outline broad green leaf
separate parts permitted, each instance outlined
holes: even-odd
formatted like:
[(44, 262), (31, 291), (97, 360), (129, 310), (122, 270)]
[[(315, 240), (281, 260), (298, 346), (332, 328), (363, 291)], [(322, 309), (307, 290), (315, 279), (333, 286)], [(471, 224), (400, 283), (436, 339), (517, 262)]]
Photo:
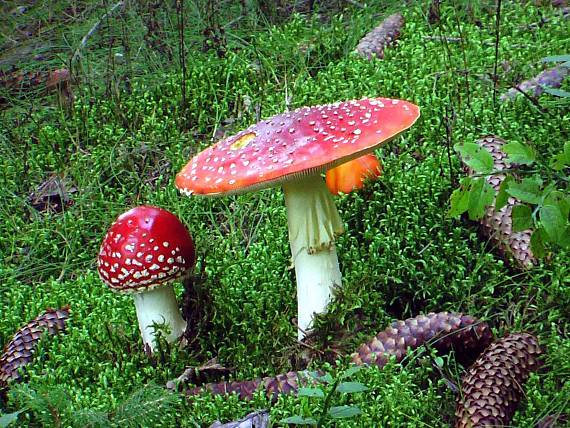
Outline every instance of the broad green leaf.
[(9, 426), (13, 423), (17, 421), (19, 414), (23, 412), (23, 410), (22, 410), (11, 413), (5, 414), (0, 414), (0, 428), (5, 428)]
[(307, 371), (306, 373), (311, 377), (314, 379), (317, 379), (321, 377), (322, 376), (321, 372), (317, 371)]
[(563, 152), (558, 154), (554, 156), (551, 162), (552, 167), (556, 170), (561, 170), (570, 165), (570, 142), (566, 142), (564, 146)]
[(524, 178), (520, 183), (514, 181), (510, 183), (507, 192), (509, 195), (514, 197), (525, 203), (535, 204), (540, 204), (542, 197), (542, 193), (540, 189), (542, 182), (541, 180), (535, 177)]
[(538, 258), (543, 258), (546, 254), (544, 242), (542, 236), (544, 232), (542, 228), (540, 228), (533, 231), (530, 242), (531, 246), (531, 250), (534, 256)]
[(338, 392), (346, 394), (367, 391), (369, 388), (363, 384), (359, 382), (341, 382), (336, 389)]
[(544, 205), (554, 205), (558, 206), (564, 218), (568, 218), (570, 214), (570, 196), (558, 190), (554, 190), (548, 194), (544, 200)]
[(561, 62), (570, 61), (570, 55), (556, 55), (554, 56), (549, 56), (542, 59), (543, 62)]
[(298, 395), (301, 396), (315, 397), (324, 398), (325, 395), (322, 389), (318, 388), (314, 388), (302, 387), (298, 389)]
[(316, 378), (319, 381), (327, 384), (333, 382), (333, 380), (332, 376), (328, 373), (325, 374)]
[(477, 173), (489, 173), (493, 171), (494, 163), (492, 155), (484, 148), (478, 144), (474, 143), (465, 143), (461, 144), (455, 144), (454, 149), (458, 151), (464, 163), (466, 164)]
[(458, 188), (453, 191), (450, 200), (450, 208), (448, 212), (448, 217), (453, 218), (457, 217), (464, 213), (468, 209), (469, 203), (469, 193), (468, 189)]
[(469, 193), (468, 213), (470, 219), (473, 220), (481, 219), (485, 212), (485, 208), (493, 203), (495, 191), (491, 185), (483, 178), (479, 178), (472, 181)]
[(570, 248), (570, 226), (567, 226), (562, 234), (560, 241), (559, 239), (558, 245), (566, 249), (566, 248)]
[(565, 154), (561, 153), (562, 154), (558, 154), (554, 155), (551, 161), (551, 165), (553, 169), (559, 171), (563, 169), (567, 166), (570, 165), (570, 161), (566, 158)]
[(513, 207), (512, 214), (512, 228), (514, 232), (519, 232), (531, 228), (533, 225), (531, 208), (526, 205), (517, 205)]
[(447, 214), (448, 217), (451, 218), (457, 217), (464, 213), (468, 209), (469, 195), (469, 189), (474, 178), (470, 177), (465, 177), (461, 179), (459, 188), (455, 189), (450, 197), (450, 207)]
[(540, 222), (550, 240), (558, 245), (564, 238), (567, 226), (567, 219), (563, 215), (560, 209), (557, 205), (552, 205), (548, 204), (541, 207), (539, 211)]
[(340, 375), (340, 379), (344, 379), (348, 378), (352, 376), (362, 369), (362, 366), (359, 366), (353, 365), (345, 371)]
[(508, 143), (503, 146), (502, 149), (508, 156), (509, 162), (513, 163), (530, 165), (534, 162), (536, 158), (536, 154), (534, 150), (531, 146), (524, 144), (516, 142), (511, 142), (513, 143)]
[(502, 209), (503, 207), (507, 205), (509, 196), (507, 192), (509, 185), (513, 180), (513, 176), (507, 176), (501, 184), (495, 200), (495, 210), (498, 211)]
[(307, 425), (315, 425), (317, 424), (317, 420), (313, 418), (305, 418), (301, 416), (292, 416), (294, 417), (289, 417), (281, 420), (280, 423), (290, 424)]
[(344, 406), (334, 406), (329, 409), (328, 414), (333, 418), (346, 418), (355, 416), (361, 414), (361, 409), (356, 406), (342, 405)]
[(309, 371), (308, 374), (310, 376), (316, 380), (323, 383), (329, 383), (333, 381), (332, 377), (329, 373), (325, 373), (324, 375), (317, 371)]
[(544, 92), (548, 93), (552, 95), (564, 98), (566, 98), (570, 97), (570, 92), (569, 92), (559, 89), (552, 88), (547, 86), (543, 86)]

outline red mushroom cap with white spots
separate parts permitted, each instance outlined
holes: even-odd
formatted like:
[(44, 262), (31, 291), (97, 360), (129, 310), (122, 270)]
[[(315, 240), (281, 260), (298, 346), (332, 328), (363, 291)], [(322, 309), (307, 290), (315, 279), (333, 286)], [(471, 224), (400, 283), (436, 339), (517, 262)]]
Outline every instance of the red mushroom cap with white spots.
[(175, 215), (166, 210), (152, 206), (140, 206), (130, 210), (119, 216), (110, 228), (103, 240), (97, 260), (99, 274), (102, 281), (115, 291), (131, 293), (141, 292), (157, 287), (177, 278), (194, 265), (195, 259), (195, 253), (193, 241), (186, 228)]
[(419, 116), (419, 107), (407, 101), (383, 98), (365, 99), (301, 108), (291, 112), (280, 114), (251, 126), (234, 136), (224, 139), (196, 155), (176, 176), (176, 187), (184, 193), (208, 195), (241, 193), (252, 190), (270, 187), (299, 176), (323, 171), (372, 151), (379, 145), (393, 138), (412, 126)]

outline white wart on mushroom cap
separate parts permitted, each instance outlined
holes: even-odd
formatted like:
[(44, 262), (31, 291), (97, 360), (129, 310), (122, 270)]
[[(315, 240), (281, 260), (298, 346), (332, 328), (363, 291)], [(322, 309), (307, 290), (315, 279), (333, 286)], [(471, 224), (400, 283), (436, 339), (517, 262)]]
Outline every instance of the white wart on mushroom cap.
[(195, 259), (194, 244), (187, 230), (175, 215), (166, 210), (151, 206), (141, 206), (132, 209), (118, 217), (109, 229), (102, 242), (97, 261), (99, 276), (113, 291), (133, 294), (140, 328), (144, 343), (154, 349), (154, 336), (152, 324), (167, 324), (170, 331), (166, 336), (168, 341), (172, 342), (182, 335), (187, 324), (180, 315), (171, 282), (185, 273), (193, 266)]
[(305, 107), (264, 120), (200, 152), (176, 176), (176, 186), (182, 193), (212, 196), (234, 194), (281, 185), (283, 186), (288, 212), (289, 236), (296, 271), (299, 312), (298, 321), (301, 332), (309, 328), (314, 312), (323, 313), (331, 297), (332, 287), (342, 285), (334, 243), (335, 236), (342, 233), (343, 227), (332, 198), (320, 176), (321, 172), (370, 152), (412, 126), (419, 116), (419, 107), (407, 101), (384, 98), (362, 99), (312, 107)]

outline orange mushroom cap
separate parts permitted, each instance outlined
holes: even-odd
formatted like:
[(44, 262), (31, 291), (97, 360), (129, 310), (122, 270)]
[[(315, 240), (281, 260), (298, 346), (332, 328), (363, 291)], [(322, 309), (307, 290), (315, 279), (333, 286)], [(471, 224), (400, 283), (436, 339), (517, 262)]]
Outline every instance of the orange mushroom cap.
[(373, 179), (380, 176), (382, 172), (382, 164), (374, 154), (370, 153), (340, 165), (326, 172), (326, 184), (330, 192), (335, 195), (342, 193), (349, 193), (353, 191), (361, 189), (367, 179)]

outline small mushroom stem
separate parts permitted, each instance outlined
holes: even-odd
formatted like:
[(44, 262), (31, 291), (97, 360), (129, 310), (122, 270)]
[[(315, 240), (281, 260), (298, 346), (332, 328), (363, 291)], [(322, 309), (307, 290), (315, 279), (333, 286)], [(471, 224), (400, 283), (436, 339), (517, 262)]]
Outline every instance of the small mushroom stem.
[(289, 236), (293, 263), (295, 267), (297, 286), (299, 341), (303, 338), (307, 330), (311, 328), (314, 313), (324, 313), (331, 299), (333, 287), (341, 287), (342, 281), (336, 251), (334, 244), (335, 237), (343, 232), (343, 225), (333, 199), (324, 182), (319, 174), (314, 174), (295, 181), (291, 181), (283, 185), (288, 213)]
[(168, 326), (164, 334), (168, 343), (172, 343), (178, 339), (184, 332), (186, 328), (186, 322), (182, 317), (179, 311), (177, 302), (172, 285), (168, 285), (141, 292), (133, 295), (139, 327), (144, 344), (149, 346), (153, 353), (156, 345), (155, 340), (155, 331), (152, 324), (164, 324)]

